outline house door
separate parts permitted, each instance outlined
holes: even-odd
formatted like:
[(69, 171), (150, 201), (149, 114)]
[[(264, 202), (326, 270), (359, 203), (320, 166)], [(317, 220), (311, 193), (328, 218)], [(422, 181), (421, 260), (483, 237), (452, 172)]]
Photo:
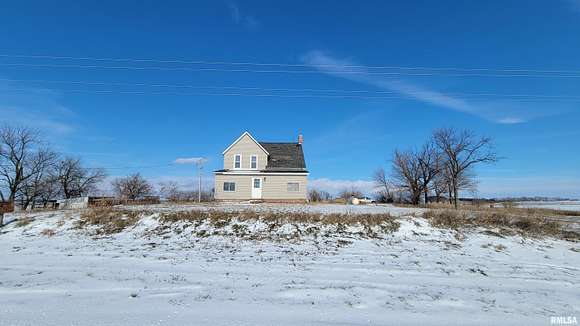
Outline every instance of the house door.
[(261, 199), (262, 197), (262, 182), (261, 178), (252, 178), (252, 199)]

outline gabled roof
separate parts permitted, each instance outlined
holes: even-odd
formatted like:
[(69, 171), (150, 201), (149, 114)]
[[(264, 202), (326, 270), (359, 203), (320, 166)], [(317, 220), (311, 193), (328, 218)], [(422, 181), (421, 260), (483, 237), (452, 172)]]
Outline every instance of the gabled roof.
[(306, 168), (302, 146), (301, 144), (297, 143), (262, 142), (259, 143), (269, 152), (268, 160), (265, 171), (294, 172), (298, 171), (301, 172), (305, 172)]
[(255, 142), (268, 156), (269, 154), (269, 152), (257, 141), (254, 138), (248, 131), (246, 131), (237, 139), (221, 153), (224, 154), (232, 147), (237, 143), (245, 136), (249, 136), (251, 140)]

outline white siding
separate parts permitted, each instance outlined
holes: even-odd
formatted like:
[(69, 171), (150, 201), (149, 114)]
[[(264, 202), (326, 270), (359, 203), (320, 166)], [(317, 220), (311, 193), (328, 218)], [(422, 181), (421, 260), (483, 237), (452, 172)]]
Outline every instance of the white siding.
[[(263, 174), (255, 173), (257, 174), (237, 175), (215, 174), (215, 198), (219, 200), (247, 200), (251, 199), (252, 179), (258, 177), (262, 179), (262, 199), (267, 200), (306, 200), (307, 196), (307, 176), (303, 175), (283, 175)], [(223, 192), (223, 182), (236, 182), (236, 192)], [(294, 182), (299, 183), (299, 191), (296, 192), (287, 190), (287, 182)]]
[(234, 169), (234, 163), (235, 155), (241, 154), (241, 169), (246, 170), (250, 170), (251, 158), (252, 154), (257, 156), (257, 170), (261, 170), (265, 169), (267, 162), (267, 156), (265, 152), (254, 142), (250, 136), (244, 135), (241, 139), (228, 150), (224, 155), (224, 169)]

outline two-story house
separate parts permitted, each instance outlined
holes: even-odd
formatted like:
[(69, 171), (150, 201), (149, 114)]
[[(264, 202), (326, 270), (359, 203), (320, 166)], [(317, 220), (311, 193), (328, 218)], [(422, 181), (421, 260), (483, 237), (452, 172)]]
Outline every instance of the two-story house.
[(287, 143), (279, 142), (257, 142), (249, 132), (245, 132), (223, 151), (223, 169), (215, 171), (215, 200), (238, 200), (289, 201), (307, 201), (307, 177), (309, 173), (306, 168), (302, 146), (303, 139), (301, 134), (298, 138), (298, 142)]

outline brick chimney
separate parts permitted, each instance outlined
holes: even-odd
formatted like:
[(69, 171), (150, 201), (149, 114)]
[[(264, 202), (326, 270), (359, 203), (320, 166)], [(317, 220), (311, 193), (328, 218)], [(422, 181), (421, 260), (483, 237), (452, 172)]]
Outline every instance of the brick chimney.
[(303, 142), (303, 136), (304, 135), (300, 134), (298, 136), (298, 144), (300, 144), (300, 146)]

